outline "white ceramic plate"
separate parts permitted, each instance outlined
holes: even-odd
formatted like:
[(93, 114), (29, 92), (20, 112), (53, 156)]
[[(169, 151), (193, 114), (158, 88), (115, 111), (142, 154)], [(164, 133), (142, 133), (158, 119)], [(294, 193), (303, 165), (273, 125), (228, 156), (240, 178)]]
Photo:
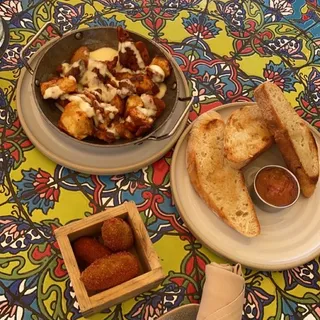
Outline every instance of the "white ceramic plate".
[[(140, 145), (133, 145), (115, 148), (103, 148), (96, 146), (81, 144), (77, 141), (61, 134), (46, 121), (36, 105), (33, 95), (31, 85), (32, 77), (24, 68), (19, 79), (17, 90), (17, 109), (20, 121), (26, 133), (29, 138), (39, 151), (55, 162), (62, 165), (80, 172), (92, 174), (112, 175), (130, 172), (140, 169), (156, 161), (168, 152), (176, 142), (182, 133), (187, 122), (187, 115), (172, 137), (159, 141), (145, 141)], [(170, 118), (164, 126), (154, 134), (158, 136), (169, 132), (177, 121), (184, 110), (186, 106), (186, 102), (179, 101), (176, 106)], [(188, 96), (189, 91), (187, 83), (182, 72), (177, 64), (173, 61), (175, 68), (176, 76), (181, 79), (177, 84), (177, 88), (180, 97), (184, 97)], [(40, 59), (48, 47), (52, 45), (57, 39), (53, 39), (44, 46), (31, 58), (30, 65), (34, 67), (38, 59)]]
[[(261, 234), (254, 238), (246, 238), (228, 226), (210, 210), (195, 192), (190, 182), (186, 167), (186, 155), (187, 137), (192, 125), (190, 125), (180, 137), (174, 152), (171, 168), (171, 186), (176, 205), (185, 223), (198, 239), (210, 249), (231, 260), (259, 270), (281, 270), (291, 268), (306, 263), (320, 254), (320, 182), (311, 198), (307, 199), (301, 196), (294, 206), (276, 213), (267, 213), (256, 207), (257, 215), (261, 225)], [(269, 164), (277, 164), (284, 165), (281, 155), (275, 145), (246, 167), (244, 173), (247, 185), (251, 185), (255, 173), (263, 166)], [(215, 109), (222, 117), (226, 121), (231, 113), (238, 108), (253, 103), (233, 103)], [(318, 146), (320, 142), (319, 134), (313, 130)]]

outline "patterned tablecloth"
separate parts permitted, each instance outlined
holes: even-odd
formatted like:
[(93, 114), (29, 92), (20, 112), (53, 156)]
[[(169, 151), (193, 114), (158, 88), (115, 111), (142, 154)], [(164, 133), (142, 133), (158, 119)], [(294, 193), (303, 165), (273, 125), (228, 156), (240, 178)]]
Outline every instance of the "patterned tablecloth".
[[(221, 0), (90, 0), (78, 1), (0, 0), (0, 15), (10, 26), (10, 44), (0, 63), (0, 131), (1, 135), (0, 168), (0, 319), (81, 319), (76, 299), (58, 247), (53, 234), (54, 229), (71, 221), (90, 215), (128, 200), (135, 200), (167, 276), (160, 286), (133, 299), (92, 317), (92, 319), (155, 319), (161, 314), (181, 305), (200, 301), (205, 265), (211, 261), (224, 262), (221, 258), (210, 252), (197, 241), (184, 225), (173, 203), (170, 187), (169, 173), (172, 151), (155, 163), (137, 172), (115, 176), (91, 176), (73, 172), (50, 161), (34, 148), (22, 128), (16, 113), (16, 88), (22, 65), (19, 53), (24, 44), (47, 21), (55, 21), (63, 32), (78, 28), (97, 26), (122, 26), (159, 41), (168, 48), (184, 72), (196, 101), (189, 119), (194, 119), (198, 114), (225, 103), (252, 100), (254, 87), (265, 80), (272, 81), (281, 87), (300, 115), (313, 125), (320, 128), (320, 39), (319, 8), (316, 0)], [(243, 319), (320, 319), (320, 281), (319, 258), (304, 265), (284, 272), (261, 272), (245, 269), (246, 299), (243, 311)], [(54, 36), (49, 28), (46, 36)], [(44, 39), (38, 42), (38, 47), (45, 43)]]

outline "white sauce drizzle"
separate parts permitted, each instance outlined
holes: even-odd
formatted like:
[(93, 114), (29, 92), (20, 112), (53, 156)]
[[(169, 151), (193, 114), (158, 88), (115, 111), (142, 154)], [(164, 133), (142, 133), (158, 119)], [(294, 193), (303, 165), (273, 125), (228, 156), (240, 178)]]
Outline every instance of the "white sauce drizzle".
[[(117, 93), (117, 89), (114, 88), (110, 89), (105, 86), (101, 83), (100, 84), (94, 87), (89, 87), (89, 91), (93, 92), (100, 97), (101, 101), (105, 102), (109, 102), (114, 98)], [(101, 93), (96, 90), (101, 90)]]
[(62, 63), (62, 73), (61, 75), (63, 76), (69, 72), (71, 70), (72, 66), (71, 64), (67, 63)]
[(165, 83), (162, 83), (158, 85), (159, 89), (159, 92), (154, 96), (160, 99), (162, 99), (164, 97), (167, 90), (167, 87)]
[(99, 61), (112, 61), (118, 54), (117, 50), (114, 49), (109, 47), (104, 47), (91, 52), (90, 51), (89, 58), (91, 59)]
[(122, 65), (117, 64), (116, 69), (117, 72), (120, 73), (127, 73), (134, 74), (138, 72), (133, 71), (133, 70), (122, 67), (120, 66)]
[(160, 83), (164, 81), (165, 77), (165, 73), (161, 67), (157, 65), (150, 65), (146, 68), (151, 71), (152, 75), (152, 81), (156, 83)]
[(142, 58), (140, 53), (134, 44), (130, 41), (127, 41), (123, 42), (119, 42), (118, 49), (119, 52), (124, 53), (125, 53), (127, 48), (133, 51), (134, 54), (136, 58), (137, 62), (138, 65), (140, 69), (144, 69), (145, 68), (145, 64)]
[(108, 133), (112, 133), (116, 139), (119, 139), (120, 138), (119, 134), (116, 129), (113, 123), (111, 127), (107, 127), (106, 130)]
[(84, 86), (88, 86), (89, 88), (94, 86), (98, 86), (101, 81), (99, 79), (96, 73), (93, 72), (89, 70), (86, 70), (82, 78), (80, 79), (79, 83)]
[(106, 64), (100, 61), (92, 60), (94, 59), (89, 59), (88, 62), (88, 67), (87, 67), (89, 71), (91, 71), (95, 69), (98, 69), (100, 74), (104, 77), (107, 76), (110, 78), (112, 78), (113, 77), (111, 73), (109, 71)]
[[(125, 87), (120, 88), (122, 89), (117, 89), (117, 93), (122, 99), (132, 94), (132, 92), (129, 88)], [(134, 86), (132, 82), (128, 79), (124, 79), (118, 82), (118, 86), (120, 86), (120, 83), (127, 83), (130, 87), (134, 88)]]
[(141, 100), (143, 101), (144, 107), (137, 107), (138, 110), (147, 117), (153, 117), (155, 116), (157, 112), (157, 108), (153, 100), (153, 98), (151, 95), (143, 94), (141, 96)]
[(104, 123), (105, 122), (102, 115), (100, 114), (102, 113), (97, 113), (97, 115), (96, 115), (98, 120), (100, 123)]
[(146, 73), (145, 70), (140, 70), (134, 71), (130, 69), (122, 67), (118, 62), (115, 68), (115, 70), (117, 73), (121, 73), (138, 74), (144, 74)]
[[(106, 64), (102, 62), (89, 59), (88, 64), (88, 69), (79, 81), (80, 85), (87, 86), (89, 92), (95, 92), (99, 96), (102, 101), (107, 102), (111, 101), (117, 93), (117, 89), (110, 85), (105, 86), (99, 78), (97, 74), (91, 70), (98, 69), (100, 74), (104, 77), (107, 75), (110, 79), (115, 79), (109, 71)], [(101, 93), (98, 91), (100, 89)]]
[(77, 83), (77, 92), (83, 92), (84, 90), (84, 88), (82, 84)]
[(86, 113), (86, 115), (90, 118), (94, 116), (95, 114), (94, 109), (88, 101), (89, 101), (87, 97), (86, 96), (82, 94), (70, 95), (66, 94), (61, 97), (62, 100), (67, 99), (67, 100), (77, 102), (78, 105), (82, 111)]
[[(81, 93), (85, 89), (99, 97), (101, 102), (100, 105), (111, 121), (119, 111), (115, 106), (109, 103), (117, 94), (122, 98), (132, 95), (132, 91), (126, 87), (118, 88), (121, 82), (127, 83), (134, 88), (133, 84), (129, 79), (117, 80), (108, 69), (107, 64), (102, 61), (111, 61), (116, 57), (119, 52), (125, 53), (127, 48), (133, 51), (138, 65), (141, 70), (134, 71), (130, 69), (124, 68), (117, 62), (116, 71), (120, 73), (140, 74), (146, 72), (146, 67), (139, 51), (132, 42), (128, 41), (119, 44), (118, 52), (112, 48), (103, 48), (90, 52), (87, 67), (80, 60), (73, 63), (74, 64), (63, 63), (61, 76), (65, 76), (73, 68), (80, 68), (80, 79), (78, 82), (77, 94), (65, 94), (58, 85), (46, 89), (44, 96), (44, 100), (49, 98), (67, 100), (76, 102), (79, 107), (89, 118), (93, 118), (97, 127), (99, 123), (105, 123), (105, 119), (101, 113), (101, 110), (95, 110), (91, 105), (91, 100), (85, 95)], [(149, 122), (153, 122), (157, 112), (157, 108), (151, 95), (146, 94), (142, 94), (141, 99), (144, 106), (138, 106), (137, 110), (147, 117)], [(162, 99), (166, 93), (167, 87), (163, 82), (165, 78), (165, 74), (162, 68), (156, 65), (149, 65), (147, 68), (152, 72), (152, 81), (156, 83), (160, 90), (156, 97)], [(106, 132), (112, 133), (117, 140), (120, 137), (113, 122), (111, 127), (106, 127)], [(104, 77), (108, 77), (112, 81), (113, 85), (108, 84), (106, 85), (100, 80), (94, 69), (97, 69), (99, 74)], [(119, 123), (125, 122), (132, 123), (133, 121), (131, 117), (127, 115), (126, 119), (120, 118)], [(67, 77), (73, 81), (77, 81), (75, 77), (71, 75)], [(60, 105), (56, 104), (59, 110), (63, 112), (64, 108)]]
[(80, 59), (72, 64), (66, 63), (62, 63), (62, 73), (59, 75), (63, 77), (64, 76), (74, 68), (79, 68), (80, 72), (80, 76), (82, 75), (85, 70), (85, 68), (84, 64), (80, 64)]
[(45, 99), (50, 99), (50, 98), (54, 99), (58, 99), (64, 93), (58, 85), (57, 85), (50, 87), (46, 89), (44, 94), (43, 97)]
[(114, 106), (110, 104), (105, 103), (101, 103), (100, 105), (104, 110), (106, 112), (118, 113), (118, 109)]
[(68, 79), (73, 81), (76, 82), (76, 78), (70, 75), (69, 77), (68, 75)]

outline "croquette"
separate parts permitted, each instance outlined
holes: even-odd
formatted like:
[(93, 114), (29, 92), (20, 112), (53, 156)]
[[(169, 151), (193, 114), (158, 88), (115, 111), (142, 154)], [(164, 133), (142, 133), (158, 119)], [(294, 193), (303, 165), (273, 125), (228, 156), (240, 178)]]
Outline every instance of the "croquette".
[(133, 246), (134, 242), (134, 237), (131, 228), (127, 222), (120, 218), (110, 218), (104, 222), (101, 231), (102, 236), (104, 245), (114, 252), (120, 251), (124, 251), (129, 249)]
[(120, 252), (103, 257), (94, 262), (88, 267), (83, 271), (80, 278), (84, 284), (85, 288), (90, 291), (97, 291), (107, 289), (113, 287), (131, 279), (139, 275), (139, 264), (137, 258), (132, 254), (128, 252)]
[(87, 266), (89, 265), (98, 259), (111, 254), (110, 250), (109, 250), (98, 241), (95, 238), (87, 236), (83, 236), (74, 241), (73, 246), (74, 253), (76, 258), (78, 262), (81, 266)]

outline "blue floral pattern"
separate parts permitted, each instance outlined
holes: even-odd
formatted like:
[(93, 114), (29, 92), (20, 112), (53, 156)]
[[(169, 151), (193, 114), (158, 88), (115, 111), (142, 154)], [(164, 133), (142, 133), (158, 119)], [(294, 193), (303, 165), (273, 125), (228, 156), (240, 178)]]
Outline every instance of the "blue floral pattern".
[(245, 27), (244, 24), (246, 17), (246, 12), (243, 5), (241, 1), (235, 0), (237, 1), (232, 1), (224, 2), (216, 1), (217, 8), (219, 13), (226, 21), (231, 30), (238, 30), (239, 28), (243, 29)]
[(187, 31), (195, 36), (199, 35), (201, 37), (199, 38), (208, 39), (213, 38), (219, 34), (220, 28), (215, 25), (219, 21), (216, 19), (212, 19), (207, 17), (207, 16), (199, 14), (190, 13), (188, 18), (183, 18), (183, 24), (186, 28)]
[(79, 23), (84, 13), (84, 3), (81, 3), (77, 5), (73, 6), (65, 3), (59, 2), (58, 1), (58, 5), (55, 7), (54, 16), (55, 22), (58, 24), (62, 32), (66, 32), (70, 30)]
[[(33, 308), (38, 309), (36, 300), (37, 292), (37, 287), (33, 285), (35, 282), (35, 277), (29, 277), (31, 278), (15, 281), (8, 281), (0, 282), (0, 318), (5, 320), (6, 319), (22, 320), (31, 317), (30, 311), (25, 312), (24, 307), (29, 304)], [(20, 297), (19, 301), (12, 298), (16, 295), (19, 295)], [(3, 289), (7, 289), (4, 291)]]
[(109, 18), (101, 17), (95, 17), (93, 21), (88, 22), (87, 25), (90, 27), (103, 26), (114, 27), (118, 27), (126, 28), (126, 25), (124, 21), (118, 21), (115, 15)]
[(292, 290), (298, 286), (299, 284), (304, 286), (318, 290), (320, 290), (320, 287), (318, 283), (317, 283), (320, 278), (320, 275), (318, 271), (319, 266), (317, 262), (315, 261), (311, 261), (311, 262), (299, 267), (294, 268), (283, 272), (285, 281), (285, 290)]
[(129, 313), (126, 317), (126, 319), (131, 320), (143, 320), (152, 319), (168, 312), (180, 305), (183, 299), (183, 294), (185, 289), (174, 284), (169, 284), (159, 291), (154, 292), (149, 295), (145, 296), (145, 295), (135, 298), (139, 301)]
[(265, 292), (263, 289), (258, 287), (250, 285), (246, 287), (245, 296), (244, 311), (243, 315), (245, 315), (243, 319), (252, 319), (256, 320), (260, 319), (264, 319), (264, 306), (269, 305), (274, 299), (274, 297)]
[[(55, 183), (53, 177), (46, 172), (40, 169), (37, 171), (33, 169), (27, 171), (22, 170), (23, 178), (21, 181), (13, 181), (14, 185), (18, 188), (17, 196), (21, 198), (21, 203), (25, 204), (31, 214), (34, 210), (38, 209), (42, 209), (43, 213), (47, 214), (50, 209), (54, 208), (55, 202), (59, 201), (60, 189), (59, 185)], [(12, 198), (11, 201), (15, 201)]]
[(296, 38), (292, 37), (284, 36), (280, 36), (282, 37), (275, 38), (274, 40), (266, 41), (266, 44), (269, 49), (269, 51), (271, 54), (275, 52), (276, 53), (284, 56), (289, 58), (300, 59), (306, 59), (305, 55), (302, 51), (302, 40), (297, 40)]
[(10, 253), (15, 254), (19, 252), (28, 250), (31, 245), (43, 243), (44, 239), (47, 241), (53, 241), (52, 230), (49, 226), (36, 224), (31, 226), (24, 219), (8, 216), (0, 218), (0, 252), (6, 253)]
[(6, 150), (2, 151), (0, 151), (0, 185), (3, 185), (5, 180), (6, 173), (10, 173), (11, 169), (12, 169), (14, 164), (14, 160), (10, 154), (10, 152)]
[(276, 64), (272, 61), (270, 61), (266, 66), (264, 70), (264, 76), (266, 80), (274, 83), (286, 92), (295, 91), (294, 84), (298, 82), (298, 81), (295, 77), (295, 72), (290, 69), (288, 69), (282, 61), (280, 64)]

